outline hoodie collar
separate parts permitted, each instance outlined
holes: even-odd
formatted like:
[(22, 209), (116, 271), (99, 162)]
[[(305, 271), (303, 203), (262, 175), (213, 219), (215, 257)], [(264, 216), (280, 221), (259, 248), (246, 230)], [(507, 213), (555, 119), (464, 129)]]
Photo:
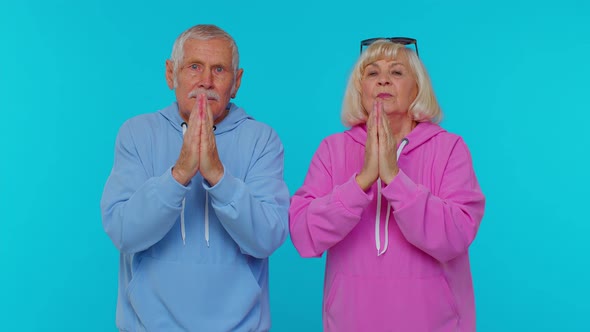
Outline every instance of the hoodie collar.
[(216, 135), (224, 133), (232, 130), (247, 119), (254, 119), (248, 115), (243, 109), (232, 103), (229, 104), (229, 112), (227, 116), (219, 123), (214, 127), (216, 127), (215, 132)]
[(182, 132), (182, 130), (181, 125), (184, 121), (180, 115), (177, 102), (173, 102), (172, 104), (161, 110), (159, 112), (163, 117), (167, 119), (174, 129), (175, 129), (180, 132)]
[[(230, 131), (239, 125), (239, 124), (248, 119), (252, 119), (244, 110), (233, 103), (228, 103), (229, 113), (221, 122), (216, 125), (215, 135)], [(177, 102), (175, 102), (158, 112), (169, 121), (173, 128), (179, 132), (182, 132), (181, 124), (185, 121), (180, 115)]]
[(437, 124), (429, 122), (420, 122), (406, 137), (409, 141), (407, 145), (403, 150), (404, 155), (405, 154), (422, 145), (438, 134), (446, 131)]

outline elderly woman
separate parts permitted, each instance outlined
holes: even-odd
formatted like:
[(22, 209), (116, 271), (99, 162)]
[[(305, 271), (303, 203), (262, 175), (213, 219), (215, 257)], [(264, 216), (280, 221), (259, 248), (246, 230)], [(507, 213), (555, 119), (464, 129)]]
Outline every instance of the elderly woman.
[(320, 257), (327, 250), (323, 307), (324, 331), (475, 331), (475, 305), (468, 250), (475, 237), (484, 212), (485, 200), (477, 181), (468, 148), (461, 137), (446, 131), (437, 124), (441, 117), (441, 112), (424, 66), (414, 51), (399, 43), (382, 39), (374, 42), (363, 52), (355, 65), (346, 90), (342, 114), (343, 122), (351, 129), (328, 137), (322, 141), (313, 158), (303, 185), (292, 197), (289, 214), (292, 241), (302, 257)]

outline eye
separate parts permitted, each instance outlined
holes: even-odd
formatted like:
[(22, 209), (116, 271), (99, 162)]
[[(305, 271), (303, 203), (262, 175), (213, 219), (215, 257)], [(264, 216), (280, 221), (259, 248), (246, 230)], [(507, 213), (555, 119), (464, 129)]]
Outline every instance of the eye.
[(216, 73), (220, 73), (224, 72), (224, 68), (219, 66), (218, 67), (214, 67), (216, 68), (214, 69)]
[(378, 74), (377, 71), (368, 71), (367, 73), (366, 71), (366, 76), (369, 77), (376, 76)]
[(400, 70), (393, 70), (392, 69), (391, 74), (395, 76), (399, 76), (403, 75), (403, 72)]
[(198, 64), (191, 64), (189, 68), (193, 70), (197, 70), (201, 68), (200, 67)]

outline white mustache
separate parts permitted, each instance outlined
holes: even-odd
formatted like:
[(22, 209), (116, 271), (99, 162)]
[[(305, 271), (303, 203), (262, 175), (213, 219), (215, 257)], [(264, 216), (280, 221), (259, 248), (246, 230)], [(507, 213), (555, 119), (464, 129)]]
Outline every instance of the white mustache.
[(221, 98), (220, 97), (215, 91), (209, 90), (200, 89), (196, 89), (192, 91), (188, 94), (189, 99), (190, 98), (195, 98), (200, 94), (202, 94), (206, 95), (207, 99), (213, 99), (217, 101)]

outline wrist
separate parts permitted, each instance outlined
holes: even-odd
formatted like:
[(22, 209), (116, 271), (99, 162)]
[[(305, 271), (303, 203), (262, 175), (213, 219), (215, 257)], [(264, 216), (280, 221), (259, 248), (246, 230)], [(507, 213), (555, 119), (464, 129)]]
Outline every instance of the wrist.
[(190, 178), (187, 178), (187, 176), (185, 176), (181, 170), (180, 170), (175, 166), (173, 166), (171, 171), (172, 175), (173, 178), (179, 183), (184, 186), (187, 186), (190, 181)]
[(222, 165), (221, 165), (219, 169), (217, 169), (209, 174), (206, 178), (204, 175), (205, 180), (208, 182), (211, 187), (215, 186), (223, 177), (224, 173), (224, 169)]
[(385, 177), (381, 177), (381, 179), (385, 185), (389, 185), (393, 180), (398, 173), (399, 173), (399, 169), (394, 169), (389, 175)]
[(373, 183), (361, 174), (358, 174), (355, 178), (356, 181), (359, 186), (362, 190), (366, 192), (371, 186), (372, 184)]

